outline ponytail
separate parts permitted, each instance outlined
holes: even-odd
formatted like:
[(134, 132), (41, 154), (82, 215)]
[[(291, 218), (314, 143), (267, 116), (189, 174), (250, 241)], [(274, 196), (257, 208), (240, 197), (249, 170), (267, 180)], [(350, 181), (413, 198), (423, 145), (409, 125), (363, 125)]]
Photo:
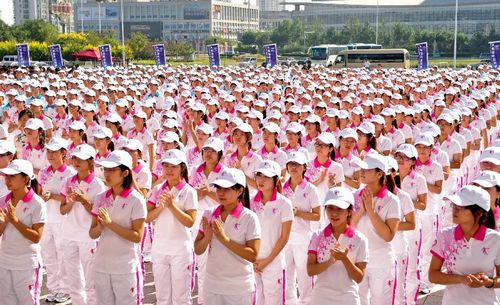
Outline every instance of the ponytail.
[(274, 176), (273, 178), (274, 186), (278, 193), (282, 193), (283, 189), (281, 180), (279, 176)]
[(41, 128), (37, 131), (39, 131), (39, 143), (38, 143), (41, 149), (43, 149), (45, 145), (46, 140), (46, 136), (45, 131)]
[(243, 192), (242, 193), (239, 197), (238, 200), (242, 203), (245, 208), (250, 209), (250, 198), (248, 186), (243, 187), (242, 185), (238, 184), (234, 185), (231, 189), (238, 190), (242, 188), (243, 188)]

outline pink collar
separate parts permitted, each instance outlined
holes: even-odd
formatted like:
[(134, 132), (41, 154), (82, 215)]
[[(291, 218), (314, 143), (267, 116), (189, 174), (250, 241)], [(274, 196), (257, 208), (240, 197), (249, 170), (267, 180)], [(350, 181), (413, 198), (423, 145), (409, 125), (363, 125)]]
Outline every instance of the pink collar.
[(427, 161), (423, 162), (418, 158), (417, 157), (416, 164), (414, 165), (419, 166), (423, 166), (421, 165), (430, 166), (432, 164), (432, 160), (430, 157)]
[[(29, 190), (22, 199), (23, 202), (28, 203), (32, 199), (35, 194), (33, 189), (30, 188)], [(5, 203), (12, 199), (13, 193), (11, 192), (9, 193), (8, 193), (5, 199)]]
[[(235, 218), (239, 218), (244, 208), (242, 203), (241, 202), (228, 214)], [(221, 216), (223, 206), (221, 205), (219, 205), (214, 211), (212, 215), (215, 217), (220, 217), (220, 214)]]
[[(306, 179), (302, 179), (302, 180), (299, 185), (303, 190), (306, 187), (307, 183)], [(289, 188), (290, 186), (291, 178), (287, 180), (283, 186), (283, 188)]]
[[(259, 202), (262, 200), (263, 193), (261, 192), (263, 191), (258, 191), (254, 198), (254, 201)], [(277, 197), (277, 190), (276, 187), (273, 191), (272, 195), (269, 201), (275, 201)]]
[[(384, 198), (387, 195), (388, 191), (387, 187), (384, 185), (375, 196), (380, 199)], [(360, 192), (359, 195), (362, 195), (366, 188), (367, 187), (363, 188)]]
[[(251, 150), (249, 150), (247, 154), (244, 156), (247, 158), (251, 158), (253, 155), (253, 151)], [(238, 154), (238, 151), (237, 150), (231, 154), (231, 158), (237, 158)]]
[(55, 119), (66, 119), (67, 115), (65, 112), (61, 117), (59, 114), (56, 114)]
[[(122, 190), (119, 195), (120, 197), (124, 198), (128, 198), (128, 197), (133, 190), (132, 188), (128, 188), (123, 190)], [(106, 193), (105, 197), (107, 197), (107, 198), (111, 196), (113, 192), (113, 190), (111, 187)]]
[(41, 148), (40, 144), (38, 144), (33, 148), (30, 143), (25, 144), (28, 145), (25, 147), (29, 150), (33, 150), (33, 149), (37, 150), (41, 150)]
[[(86, 178), (81, 181), (83, 181), (88, 184), (92, 182), (95, 176), (93, 172), (91, 172)], [(78, 174), (74, 175), (71, 179), (72, 184), (73, 183), (77, 181), (78, 181)]]
[[(67, 166), (66, 164), (62, 164), (57, 170), (59, 172), (64, 172), (66, 170)], [(49, 171), (53, 172), (54, 170), (52, 166), (51, 165), (48, 167), (48, 171)]]
[[(174, 189), (180, 190), (187, 184), (185, 180), (183, 178), (178, 184), (174, 186), (176, 188)], [(169, 181), (165, 181), (161, 188), (162, 190), (169, 189), (168, 182)]]
[(276, 154), (278, 150), (278, 147), (275, 145), (272, 150), (271, 152), (268, 152), (265, 147), (265, 145), (264, 145), (261, 150), (262, 155), (263, 154), (270, 153)]
[[(480, 225), (480, 226), (477, 231), (476, 231), (472, 237), (477, 240), (480, 241), (484, 241), (487, 229), (486, 226), (482, 225)], [(456, 241), (461, 240), (464, 238), (464, 233), (460, 225), (455, 226), (454, 235)]]
[[(351, 238), (354, 236), (355, 231), (353, 227), (352, 226), (348, 226), (343, 233), (346, 237)], [(328, 224), (323, 231), (324, 236), (326, 237), (330, 237), (333, 233), (332, 227), (331, 224)]]
[(96, 158), (105, 158), (109, 156), (111, 152), (109, 151), (107, 151), (102, 157), (99, 153), (99, 151), (96, 155)]
[(323, 166), (325, 168), (329, 168), (332, 162), (331, 158), (330, 160), (329, 158), (324, 164), (320, 164), (317, 157), (316, 157), (313, 162), (315, 168), (317, 168), (321, 166)]
[(143, 163), (142, 163), (139, 161), (137, 166), (134, 169), (133, 167), (133, 172), (137, 174), (138, 173), (140, 172), (143, 167)]
[[(221, 163), (219, 162), (215, 167), (213, 170), (213, 172), (218, 173), (221, 171), (222, 167)], [(198, 167), (197, 172), (199, 173), (203, 171), (206, 165), (205, 161), (204, 163), (203, 163)]]
[[(344, 157), (340, 156), (340, 153), (338, 149), (335, 155), (335, 159), (337, 159), (335, 160), (340, 159)], [(346, 159), (350, 161), (352, 158), (352, 154), (350, 151), (345, 158)]]

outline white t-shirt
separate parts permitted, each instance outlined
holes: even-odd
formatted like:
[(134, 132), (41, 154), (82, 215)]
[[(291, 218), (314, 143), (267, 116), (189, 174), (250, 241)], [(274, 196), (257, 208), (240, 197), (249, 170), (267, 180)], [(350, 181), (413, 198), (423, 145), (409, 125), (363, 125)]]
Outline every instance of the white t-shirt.
[[(152, 254), (157, 253), (164, 255), (188, 255), (193, 253), (193, 241), (190, 229), (182, 224), (172, 213), (170, 209), (165, 207), (160, 213), (154, 224), (155, 232), (159, 232), (154, 237), (151, 250)], [(198, 206), (198, 200), (196, 191), (188, 184), (183, 180), (177, 185), (170, 190), (167, 181), (154, 187), (148, 200), (148, 204), (156, 207), (158, 203), (160, 195), (164, 192), (170, 192), (174, 197), (174, 203), (181, 211), (193, 210), (197, 210)]]
[[(292, 205), (289, 199), (275, 191), (270, 199), (271, 200), (264, 204), (261, 201), (262, 197), (262, 193), (258, 192), (256, 196), (250, 200), (250, 209), (257, 214), (262, 230), (262, 237), (258, 259), (266, 258), (269, 256), (281, 235), (282, 227), (282, 223), (293, 220), (293, 212)], [(282, 250), (279, 255), (269, 264), (267, 268), (280, 269), (285, 269), (285, 256)]]
[(138, 160), (138, 165), (134, 168), (133, 169), (133, 174), (138, 186), (140, 189), (144, 189), (151, 190), (152, 184), (152, 174), (149, 168), (146, 163), (142, 160)]
[[(38, 183), (42, 186), (43, 192), (49, 192), (55, 194), (59, 194), (62, 187), (66, 181), (66, 179), (76, 174), (76, 172), (73, 168), (66, 165), (61, 165), (57, 171), (53, 171), (52, 166), (49, 166), (40, 170), (38, 174)], [(49, 199), (46, 203), (47, 207), (47, 223), (62, 223), (67, 216), (60, 213), (60, 207), (61, 203), (58, 201), (53, 199)]]
[[(252, 263), (238, 256), (221, 244), (217, 238), (213, 236), (209, 245), (204, 288), (212, 293), (224, 295), (238, 295), (255, 291), (255, 283), (253, 265)], [(245, 245), (247, 241), (261, 239), (261, 229), (259, 221), (255, 213), (240, 204), (228, 215), (224, 224), (224, 230), (226, 234), (232, 241), (241, 245)], [(222, 206), (218, 206), (204, 212), (203, 216), (208, 220), (221, 219)], [(204, 231), (200, 230), (201, 234)]]
[[(209, 172), (208, 178), (204, 173), (205, 163), (203, 163), (194, 170), (189, 178), (190, 185), (197, 189), (207, 186), (210, 191), (214, 192), (216, 190), (209, 185), (216, 180), (224, 168), (224, 167), (220, 161), (210, 174)], [(214, 200), (208, 196), (203, 197), (205, 198), (198, 198), (199, 210), (202, 211), (210, 209), (215, 206), (219, 204)]]
[[(460, 226), (446, 228), (438, 234), (435, 242), (431, 249), (433, 256), (443, 261), (443, 267), (446, 268), (448, 274), (466, 275), (467, 274), (476, 274), (483, 271), (487, 276), (492, 277), (495, 275), (496, 266), (500, 266), (500, 233), (494, 230), (481, 226), (469, 241), (464, 238), (464, 234)], [(499, 304), (495, 292), (496, 289), (489, 289), (484, 287), (476, 288), (471, 288), (462, 284), (446, 286), (442, 301), (442, 305), (453, 305), (457, 304), (478, 305), (490, 304), (495, 305)]]
[[(41, 261), (40, 244), (32, 242), (22, 235), (11, 223), (7, 223), (4, 231), (1, 236), (0, 251), (0, 267), (9, 270), (28, 270), (38, 268)], [(35, 194), (32, 189), (17, 203), (16, 210), (16, 215), (20, 222), (30, 228), (35, 224), (42, 224), (46, 222), (46, 208), (45, 203), (42, 198)], [(12, 193), (8, 194), (0, 198), (0, 208), (5, 209), (11, 203)]]
[[(309, 212), (313, 209), (320, 206), (319, 192), (315, 186), (304, 178), (301, 183), (295, 187), (295, 191), (291, 188), (289, 179), (283, 186), (283, 195), (291, 200), (292, 206), (298, 210), (304, 212)], [(308, 244), (313, 232), (312, 226), (312, 222), (298, 217), (294, 217), (288, 244)]]
[[(311, 304), (320, 305), (338, 304), (347, 305), (359, 305), (359, 301), (358, 284), (350, 278), (342, 262), (336, 261), (335, 263), (318, 275), (313, 287)], [(322, 263), (328, 261), (331, 256), (330, 249), (334, 248), (338, 242), (342, 249), (348, 249), (348, 256), (353, 263), (368, 262), (369, 258), (368, 251), (368, 242), (365, 236), (358, 231), (349, 228), (336, 240), (332, 232), (330, 223), (326, 228), (313, 234), (308, 249), (308, 254), (315, 254), (318, 263)]]
[(345, 180), (344, 176), (343, 167), (338, 163), (329, 159), (323, 164), (320, 164), (316, 157), (313, 161), (309, 162), (305, 176), (309, 181), (313, 182), (317, 180), (321, 175), (324, 169), (326, 169), (327, 173), (325, 176), (323, 181), (317, 186), (321, 202), (323, 201), (329, 188), (328, 182), (329, 178), (329, 175), (334, 175), (335, 183), (341, 183)]
[(264, 160), (270, 160), (274, 161), (280, 165), (281, 169), (285, 169), (286, 165), (287, 155), (287, 153), (277, 146), (275, 146), (271, 152), (267, 152), (264, 145), (259, 151), (258, 149), (258, 153), (262, 158)]
[[(155, 145), (155, 141), (153, 136), (151, 132), (145, 128), (144, 127), (141, 131), (137, 132), (136, 129), (132, 129), (127, 135), (128, 140), (129, 139), (135, 139), (142, 143), (143, 147), (143, 152), (142, 156), (145, 162), (149, 164), (150, 160), (149, 159), (149, 145)], [(152, 163), (155, 160), (151, 160)]]
[[(426, 178), (426, 183), (433, 185), (438, 181), (444, 181), (444, 175), (442, 167), (439, 163), (435, 162), (430, 159), (425, 162), (421, 162), (418, 158), (415, 167), (416, 172), (421, 174)], [(428, 215), (438, 215), (439, 208), (439, 204), (441, 204), (441, 195), (428, 191), (427, 202), (426, 209), (421, 214)]]
[[(62, 234), (63, 238), (74, 241), (87, 242), (91, 242), (92, 240), (89, 235), (89, 231), (92, 221), (92, 216), (80, 202), (75, 202), (70, 211), (66, 214), (66, 218), (63, 224)], [(104, 183), (93, 174), (91, 174), (80, 182), (79, 183), (77, 174), (66, 179), (66, 183), (62, 185), (61, 195), (66, 196), (67, 188), (71, 187), (76, 190), (81, 190), (91, 202), (95, 202), (95, 196), (105, 189)]]
[[(406, 253), (408, 250), (408, 244), (407, 231), (400, 231), (398, 230), (395, 235), (391, 242), (394, 250), (396, 254), (399, 253)], [(408, 193), (400, 189), (398, 189), (396, 194), (400, 201), (401, 205), (401, 211), (402, 219), (409, 213), (414, 212), (415, 210), (411, 197)]]
[[(110, 229), (105, 227), (100, 237), (99, 245), (95, 257), (94, 267), (97, 272), (112, 274), (127, 274), (137, 272), (140, 267), (138, 255), (138, 250), (139, 244), (127, 240), (121, 237)], [(95, 217), (98, 213), (99, 208), (104, 207), (108, 210), (111, 220), (115, 223), (125, 228), (131, 228), (133, 220), (144, 219), (148, 216), (144, 196), (134, 189), (126, 189), (113, 199), (112, 188), (98, 194), (95, 198), (91, 214)]]
[[(378, 235), (366, 212), (360, 219), (357, 225), (357, 229), (367, 237), (368, 241), (370, 260), (377, 263), (373, 267), (386, 268), (393, 265), (395, 260), (393, 248), (391, 243), (384, 240)], [(398, 197), (387, 190), (387, 188), (383, 187), (378, 194), (374, 194), (374, 202), (375, 210), (384, 223), (387, 219), (401, 219), (401, 205)], [(364, 188), (354, 193), (355, 201), (355, 210), (358, 210), (362, 204), (361, 197)]]
[[(335, 159), (336, 163), (337, 162), (342, 166), (344, 177), (346, 177), (353, 178), (355, 172), (360, 171), (360, 167), (359, 166), (361, 159), (350, 152), (346, 157), (341, 157), (338, 151), (337, 151)], [(342, 186), (354, 191), (355, 189), (345, 183), (345, 178), (344, 179), (344, 183), (343, 181)]]

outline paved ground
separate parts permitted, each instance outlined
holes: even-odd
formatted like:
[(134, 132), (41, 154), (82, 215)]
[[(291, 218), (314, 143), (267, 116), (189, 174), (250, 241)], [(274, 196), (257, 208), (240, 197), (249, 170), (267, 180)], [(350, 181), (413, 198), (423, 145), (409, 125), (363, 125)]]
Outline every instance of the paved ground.
[[(151, 264), (147, 262), (146, 266), (147, 274), (146, 273), (145, 296), (145, 300), (144, 305), (151, 305), (155, 304), (156, 300), (154, 288), (154, 284), (151, 269)], [(430, 295), (424, 296), (420, 296), (418, 302), (419, 305), (437, 305), (441, 304), (442, 294), (443, 292), (442, 287), (436, 287)], [(41, 298), (41, 305), (56, 304), (52, 303), (45, 302), (45, 298), (47, 294), (46, 288), (43, 284)], [(198, 305), (197, 300), (197, 290), (195, 290), (193, 298), (193, 305)], [(65, 303), (60, 304), (65, 305), (71, 304), (71, 300)], [(44, 283), (45, 285), (45, 277), (44, 275)]]

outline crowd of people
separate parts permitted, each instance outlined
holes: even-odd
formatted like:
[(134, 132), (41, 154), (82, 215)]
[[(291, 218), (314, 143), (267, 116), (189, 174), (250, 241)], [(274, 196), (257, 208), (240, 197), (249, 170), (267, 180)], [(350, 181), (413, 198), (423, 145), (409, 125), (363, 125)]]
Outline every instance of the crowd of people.
[(142, 305), (145, 267), (151, 261), (157, 305), (191, 305), (193, 289), (197, 282), (198, 305), (333, 305), (415, 305), (419, 294), (428, 293), (436, 283), (445, 286), (442, 304), (499, 305), (500, 237), (500, 71), (489, 68), (455, 70), (434, 68), (423, 71), (396, 69), (345, 69), (284, 67), (260, 68), (181, 66), (131, 66), (124, 68), (20, 69), (0, 75), (0, 305), (39, 304), (44, 270), (49, 303), (70, 301), (75, 305)]

